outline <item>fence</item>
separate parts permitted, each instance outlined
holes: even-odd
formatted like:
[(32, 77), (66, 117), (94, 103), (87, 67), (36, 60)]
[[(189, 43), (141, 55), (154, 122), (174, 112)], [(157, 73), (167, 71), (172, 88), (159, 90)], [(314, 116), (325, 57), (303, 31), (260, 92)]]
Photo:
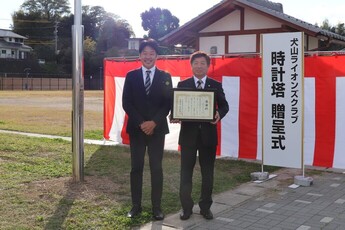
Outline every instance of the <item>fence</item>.
[[(37, 74), (29, 73), (31, 74), (21, 73), (16, 74), (12, 73), (0, 73), (0, 90), (72, 90), (73, 85), (72, 84), (72, 76), (68, 74), (62, 75), (41, 74)], [(94, 78), (92, 76), (84, 78), (84, 86), (85, 90), (99, 90), (103, 88), (103, 82), (101, 78)]]
[(64, 75), (40, 74), (28, 73), (4, 73), (0, 75), (0, 90), (68, 90), (72, 89), (72, 80), (71, 75), (66, 74)]

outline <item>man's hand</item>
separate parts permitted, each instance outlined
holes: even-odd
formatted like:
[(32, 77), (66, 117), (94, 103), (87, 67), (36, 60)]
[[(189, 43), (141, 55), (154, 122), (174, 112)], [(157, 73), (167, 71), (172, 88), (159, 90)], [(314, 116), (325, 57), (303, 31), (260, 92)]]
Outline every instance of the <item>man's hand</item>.
[(172, 119), (172, 115), (170, 113), (169, 118), (170, 123), (174, 124), (178, 124), (182, 122), (181, 121), (177, 119)]
[(211, 124), (217, 124), (220, 119), (220, 116), (217, 110), (214, 118), (215, 118), (215, 121), (211, 122)]
[(174, 124), (178, 124), (182, 122), (181, 121), (177, 119), (172, 119), (171, 118), (170, 123)]
[(153, 121), (147, 121), (143, 122), (140, 126), (141, 130), (147, 135), (152, 135), (154, 131), (155, 126), (156, 128), (156, 123)]

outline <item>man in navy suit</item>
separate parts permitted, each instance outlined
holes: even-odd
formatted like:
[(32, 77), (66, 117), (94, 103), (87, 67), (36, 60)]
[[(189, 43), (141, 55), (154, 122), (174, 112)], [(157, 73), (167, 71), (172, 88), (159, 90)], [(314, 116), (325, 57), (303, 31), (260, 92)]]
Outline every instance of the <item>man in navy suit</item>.
[(206, 75), (210, 65), (210, 58), (205, 52), (197, 51), (191, 55), (190, 60), (191, 65), (194, 76), (178, 83), (178, 88), (201, 89), (216, 89), (216, 111), (213, 123), (211, 122), (181, 121), (181, 128), (179, 138), (179, 144), (181, 148), (181, 163), (180, 186), (180, 199), (182, 207), (182, 212), (180, 216), (181, 221), (189, 219), (193, 212), (194, 203), (191, 195), (192, 191), (192, 183), (193, 171), (196, 161), (198, 152), (202, 178), (201, 193), (199, 201), (200, 213), (205, 219), (213, 219), (213, 215), (210, 209), (212, 202), (212, 197), (214, 170), (214, 166), (216, 155), (216, 149), (218, 142), (217, 131), (216, 124), (229, 112), (229, 107), (221, 83), (212, 79)]
[(171, 104), (171, 94), (172, 82), (170, 74), (158, 69), (155, 65), (158, 52), (158, 46), (155, 40), (149, 39), (144, 41), (140, 44), (139, 51), (139, 57), (143, 67), (128, 72), (126, 76), (123, 91), (123, 100), (122, 98), (123, 108), (128, 116), (127, 131), (130, 140), (131, 162), (130, 183), (131, 187), (132, 209), (128, 212), (127, 217), (132, 218), (141, 213), (142, 209), (141, 203), (142, 195), (143, 172), (145, 155), (146, 149), (148, 153), (151, 177), (151, 198), (153, 215), (154, 219), (159, 220), (164, 219), (164, 215), (161, 209), (161, 202), (163, 182), (162, 162), (165, 138), (165, 136), (169, 131), (167, 120), (167, 116), (170, 110)]

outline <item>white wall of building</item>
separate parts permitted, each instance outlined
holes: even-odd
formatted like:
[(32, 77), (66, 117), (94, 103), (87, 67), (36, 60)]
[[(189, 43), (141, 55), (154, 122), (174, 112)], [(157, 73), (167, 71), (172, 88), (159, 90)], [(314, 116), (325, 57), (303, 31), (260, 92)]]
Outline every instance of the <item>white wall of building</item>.
[(255, 12), (251, 10), (247, 9), (245, 9), (245, 13), (244, 28), (246, 30), (260, 29), (275, 28), (281, 28), (281, 23), (275, 21), (262, 15)]
[(308, 41), (308, 50), (310, 50), (318, 48), (318, 39), (314, 37), (308, 36), (304, 36), (307, 37)]
[[(255, 53), (261, 47), (257, 47), (257, 34), (253, 31), (254, 33), (250, 34), (234, 35), (229, 35), (228, 40), (228, 48), (227, 53)], [(270, 18), (262, 15), (250, 9), (245, 9), (244, 14), (244, 31), (254, 30), (267, 29), (280, 29), (283, 24)], [(241, 12), (237, 10), (211, 24), (199, 32), (200, 34), (205, 33), (234, 31), (235, 32), (241, 33)], [(216, 36), (200, 37), (199, 41), (199, 45), (200, 49), (208, 53), (217, 54), (222, 55), (226, 53), (225, 47), (226, 35), (222, 36)], [(307, 50), (312, 50), (318, 48), (318, 39), (314, 37), (309, 36), (305, 36), (305, 45), (308, 45)], [(216, 47), (217, 53), (212, 53), (211, 51), (211, 47)], [(213, 52), (216, 49), (212, 48)]]
[(210, 32), (229, 31), (236, 31), (240, 30), (240, 11), (238, 10), (231, 13), (205, 28), (199, 32)]
[[(240, 31), (241, 20), (240, 11), (236, 10), (200, 31), (200, 33), (214, 32), (235, 31)], [(228, 42), (229, 49), (227, 52), (231, 53), (252, 52), (256, 52), (256, 34), (248, 34), (246, 35), (230, 35)], [(263, 16), (251, 10), (246, 9), (244, 13), (245, 14), (244, 29), (247, 30), (263, 29), (270, 28), (281, 28), (281, 24), (269, 18)], [(211, 53), (211, 47), (217, 47), (217, 54), (221, 55), (225, 54), (225, 36), (215, 36), (213, 37), (201, 37), (199, 41), (200, 50)]]
[(217, 53), (215, 54), (219, 54), (221, 55), (225, 54), (225, 37), (223, 36), (215, 36), (213, 37), (201, 37), (200, 40), (199, 46), (201, 51), (208, 52), (206, 53), (211, 53), (211, 47), (217, 47)]
[(229, 42), (228, 46), (229, 48), (228, 52), (231, 53), (249, 52), (254, 53), (256, 52), (256, 34), (253, 34), (249, 35), (237, 35), (229, 36)]

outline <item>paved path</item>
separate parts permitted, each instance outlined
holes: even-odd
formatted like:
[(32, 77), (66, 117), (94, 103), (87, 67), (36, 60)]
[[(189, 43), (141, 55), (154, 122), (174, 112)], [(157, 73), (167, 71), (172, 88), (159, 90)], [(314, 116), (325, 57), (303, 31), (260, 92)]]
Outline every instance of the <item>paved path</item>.
[[(30, 133), (24, 132), (10, 131), (4, 130), (0, 130), (0, 133), (5, 133), (21, 135), (29, 136), (34, 137), (40, 137), (54, 139), (62, 139), (68, 141), (72, 141), (72, 138), (70, 137), (57, 136), (53, 135), (41, 134)], [(119, 143), (111, 141), (105, 140), (96, 140), (84, 139), (84, 143), (86, 144), (105, 145), (118, 145)]]
[(230, 230), (239, 230), (243, 229), (248, 230), (281, 230), (285, 229), (302, 230), (317, 230), (321, 229), (338, 230), (345, 230), (345, 175), (341, 172), (320, 171), (320, 174), (309, 176), (313, 178), (313, 184), (308, 187), (304, 187), (290, 188), (293, 183), (293, 178), (298, 175), (299, 170), (289, 169), (282, 169), (277, 172), (276, 177), (267, 181), (260, 183), (249, 182), (238, 187), (233, 190), (223, 193), (214, 197), (214, 203), (211, 209), (214, 214), (214, 220), (204, 220), (200, 214), (198, 206), (194, 206), (194, 213), (190, 219), (182, 222), (179, 218), (179, 213), (167, 216), (164, 221), (156, 221), (136, 229), (147, 230), (172, 230), (176, 229), (219, 230), (229, 229)]

